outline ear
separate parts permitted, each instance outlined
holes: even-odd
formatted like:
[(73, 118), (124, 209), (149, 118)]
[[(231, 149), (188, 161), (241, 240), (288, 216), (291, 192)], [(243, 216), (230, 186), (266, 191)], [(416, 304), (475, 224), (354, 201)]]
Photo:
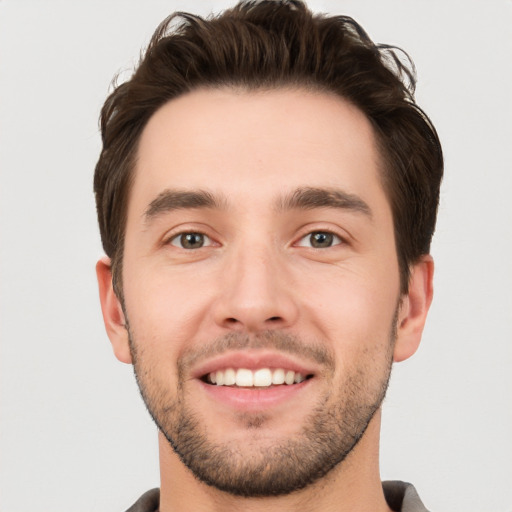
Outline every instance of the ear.
[(115, 293), (113, 288), (110, 257), (103, 257), (96, 263), (96, 271), (99, 288), (100, 299), (105, 328), (112, 345), (115, 355), (119, 361), (129, 364), (132, 363), (129, 344), (128, 332), (123, 311), (119, 300)]
[(394, 361), (399, 362), (411, 357), (416, 351), (419, 346), (428, 311), (432, 302), (433, 294), (433, 283), (434, 263), (431, 255), (423, 255), (417, 263), (412, 267), (410, 275), (408, 293), (403, 296), (399, 311), (397, 327), (397, 337), (394, 350)]

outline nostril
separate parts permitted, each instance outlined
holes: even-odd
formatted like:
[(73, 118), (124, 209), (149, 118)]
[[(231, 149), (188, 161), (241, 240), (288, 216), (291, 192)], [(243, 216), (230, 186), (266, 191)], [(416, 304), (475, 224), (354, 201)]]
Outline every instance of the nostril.
[[(259, 323), (257, 320), (258, 319), (248, 318), (246, 322), (238, 318), (232, 317), (226, 317), (223, 321), (224, 327), (232, 329), (247, 328), (248, 330), (255, 331), (261, 329), (266, 329), (281, 326), (284, 321), (283, 317), (279, 316), (274, 316), (266, 318), (262, 323), (260, 319)], [(260, 317), (263, 319), (266, 317)]]

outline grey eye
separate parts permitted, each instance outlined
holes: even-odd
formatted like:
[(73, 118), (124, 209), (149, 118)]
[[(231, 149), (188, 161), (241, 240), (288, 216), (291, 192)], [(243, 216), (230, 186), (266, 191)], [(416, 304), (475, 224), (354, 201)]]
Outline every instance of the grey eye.
[(301, 239), (297, 245), (302, 247), (323, 248), (328, 248), (334, 245), (342, 244), (342, 239), (333, 233), (328, 232), (324, 231), (318, 231), (310, 233)]
[(191, 232), (186, 233), (182, 233), (173, 238), (170, 242), (171, 245), (185, 249), (197, 249), (201, 248), (205, 246), (211, 245), (211, 241), (209, 237), (201, 233)]

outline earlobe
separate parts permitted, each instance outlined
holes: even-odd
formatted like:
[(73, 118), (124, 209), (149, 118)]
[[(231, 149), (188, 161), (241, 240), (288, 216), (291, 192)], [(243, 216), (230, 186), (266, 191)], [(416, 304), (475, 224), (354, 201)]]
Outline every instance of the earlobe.
[(99, 289), (100, 300), (105, 327), (113, 348), (115, 356), (123, 363), (131, 364), (132, 360), (130, 352), (128, 332), (122, 307), (120, 301), (116, 295), (113, 288), (110, 257), (103, 257), (96, 263), (96, 271)]
[(420, 259), (411, 269), (408, 292), (403, 298), (400, 306), (397, 325), (397, 338), (395, 343), (394, 356), (394, 361), (399, 362), (411, 357), (416, 351), (419, 346), (426, 319), (433, 297), (433, 281), (434, 263), (431, 255), (423, 255)]

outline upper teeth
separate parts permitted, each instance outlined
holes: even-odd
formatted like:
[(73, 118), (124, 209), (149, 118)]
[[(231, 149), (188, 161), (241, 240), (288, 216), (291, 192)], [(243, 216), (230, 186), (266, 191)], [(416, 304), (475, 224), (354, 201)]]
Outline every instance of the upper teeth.
[(305, 378), (301, 373), (290, 370), (262, 368), (253, 371), (245, 368), (240, 368), (236, 370), (232, 368), (209, 373), (209, 381), (214, 384), (229, 386), (234, 385), (244, 387), (266, 387), (272, 385), (288, 384), (289, 385), (302, 382)]

